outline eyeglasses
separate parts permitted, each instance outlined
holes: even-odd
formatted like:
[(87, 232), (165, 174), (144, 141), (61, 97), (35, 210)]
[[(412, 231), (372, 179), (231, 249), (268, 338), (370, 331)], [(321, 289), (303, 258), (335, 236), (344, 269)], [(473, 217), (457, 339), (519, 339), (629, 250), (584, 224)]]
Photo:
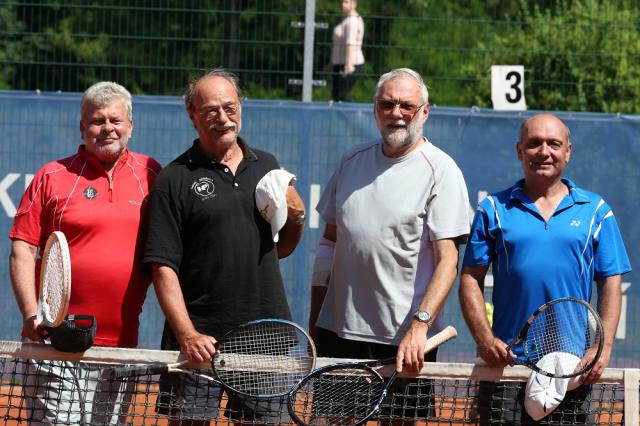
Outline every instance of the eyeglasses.
[(395, 111), (396, 106), (400, 108), (400, 113), (405, 116), (413, 117), (419, 109), (423, 107), (427, 102), (420, 105), (416, 105), (409, 103), (401, 102), (397, 102), (389, 100), (383, 99), (376, 100), (376, 105), (378, 109), (385, 113), (390, 113)]
[(203, 110), (199, 112), (199, 115), (207, 120), (215, 120), (219, 115), (220, 108), (222, 109), (227, 116), (231, 117), (235, 116), (238, 112), (239, 108), (239, 104), (233, 103), (229, 103), (231, 104), (226, 104), (221, 106), (204, 108)]

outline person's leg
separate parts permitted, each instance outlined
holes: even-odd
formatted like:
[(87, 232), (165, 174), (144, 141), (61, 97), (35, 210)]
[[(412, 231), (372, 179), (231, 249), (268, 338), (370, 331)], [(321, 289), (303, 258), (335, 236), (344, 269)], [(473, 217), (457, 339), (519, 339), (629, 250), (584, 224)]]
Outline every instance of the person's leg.
[[(589, 403), (592, 387), (590, 386), (582, 386), (574, 390), (567, 392), (563, 400), (554, 411), (537, 422), (532, 419), (523, 408), (523, 424), (528, 425), (535, 425), (576, 424), (584, 425), (595, 423), (593, 417), (590, 413), (590, 403)], [(520, 400), (524, 405), (524, 399)]]
[(342, 101), (346, 102), (350, 102), (351, 100), (349, 93), (353, 87), (359, 75), (362, 71), (363, 67), (362, 65), (355, 66), (355, 71), (348, 75), (341, 77), (340, 90), (339, 96)]
[[(434, 393), (433, 380), (424, 378), (398, 378), (390, 387), (386, 397), (382, 404), (380, 411), (381, 423), (389, 425), (411, 425), (416, 423), (416, 421), (434, 417), (435, 415)], [(435, 362), (437, 355), (437, 349), (425, 354), (425, 362)]]
[(225, 412), (225, 416), (234, 422), (234, 424), (241, 425), (249, 424), (254, 425), (283, 424), (292, 422), (288, 413), (286, 397), (262, 399), (258, 398), (254, 398), (227, 392), (228, 400)]
[(489, 426), (497, 424), (504, 425), (519, 425), (523, 424), (526, 414), (522, 405), (525, 383), (513, 382), (480, 382), (478, 390), (478, 412), (481, 426)]
[(28, 422), (33, 425), (82, 424), (81, 414), (82, 410), (81, 399), (78, 390), (82, 387), (73, 371), (77, 368), (73, 363), (58, 361), (42, 361), (28, 360), (26, 366), (26, 377), (23, 385)]
[(160, 389), (156, 404), (156, 412), (168, 416), (171, 424), (187, 424), (191, 425), (208, 424), (210, 420), (216, 420), (219, 415), (222, 392), (218, 386), (204, 378), (196, 377), (181, 373), (165, 373), (160, 375)]
[(123, 380), (114, 380), (110, 378), (111, 372), (103, 369), (96, 369), (89, 367), (85, 377), (88, 384), (85, 405), (91, 407), (91, 424), (103, 424), (110, 425), (125, 424), (133, 394), (136, 386), (137, 378), (133, 377)]
[(333, 65), (332, 68), (332, 100), (336, 102), (344, 100), (341, 98), (342, 88), (341, 90), (342, 80), (342, 74), (344, 66), (342, 65)]

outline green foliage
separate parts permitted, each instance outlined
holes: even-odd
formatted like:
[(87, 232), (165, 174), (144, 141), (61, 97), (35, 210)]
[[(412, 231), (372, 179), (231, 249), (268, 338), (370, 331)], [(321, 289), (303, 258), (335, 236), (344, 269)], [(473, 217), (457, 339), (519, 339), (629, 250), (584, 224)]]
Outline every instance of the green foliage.
[(21, 45), (15, 42), (13, 35), (22, 30), (23, 24), (16, 19), (14, 5), (15, 1), (11, 0), (7, 0), (3, 5), (0, 5), (0, 89), (8, 89), (12, 88), (10, 83), (15, 75), (15, 69), (11, 64), (22, 57)]
[(480, 40), (477, 45), (478, 50), (486, 52), (484, 56), (462, 66), (463, 72), (481, 81), (481, 90), (477, 86), (468, 88), (462, 96), (463, 102), (484, 106), (490, 106), (490, 84), (487, 71), (492, 64), (523, 64), (526, 71), (526, 93), (528, 106), (532, 109), (640, 113), (640, 105), (637, 101), (640, 95), (640, 69), (637, 65), (640, 57), (640, 12), (627, 1), (558, 0), (553, 9), (529, 8), (526, 2), (520, 1), (520, 9), (515, 19), (509, 21), (510, 31), (493, 34), (490, 40)]
[[(640, 89), (640, 9), (636, 0), (460, 0), (444, 2), (433, 0), (360, 0), (358, 10), (365, 20), (365, 71), (349, 94), (355, 101), (370, 102), (378, 75), (397, 67), (410, 67), (421, 73), (430, 87), (431, 104), (454, 106), (490, 106), (490, 66), (496, 64), (523, 64), (526, 70), (526, 95), (529, 108), (638, 113)], [(179, 95), (190, 77), (201, 69), (223, 66), (239, 74), (250, 98), (301, 99), (301, 87), (289, 85), (289, 79), (302, 79), (304, 29), (292, 28), (291, 22), (304, 21), (305, 0), (168, 0), (156, 1), (86, 0), (34, 2), (3, 1), (0, 10), (0, 88), (81, 91), (95, 81), (108, 79), (120, 82), (138, 94)], [(332, 72), (325, 67), (330, 57), (332, 28), (342, 19), (339, 0), (316, 0), (316, 21), (327, 23), (328, 29), (315, 30), (314, 78), (331, 82)], [(314, 100), (329, 100), (330, 86), (314, 88)]]

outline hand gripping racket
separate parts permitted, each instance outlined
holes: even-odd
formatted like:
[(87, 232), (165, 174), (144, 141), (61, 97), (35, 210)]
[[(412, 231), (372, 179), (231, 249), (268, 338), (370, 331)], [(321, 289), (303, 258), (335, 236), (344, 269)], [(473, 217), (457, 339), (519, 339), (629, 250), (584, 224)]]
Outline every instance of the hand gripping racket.
[[(395, 362), (395, 357), (375, 361), (338, 363), (317, 369), (307, 376), (290, 391), (287, 401), (288, 409), (293, 421), (300, 426), (357, 426), (365, 423), (377, 412), (390, 386), (394, 381), (397, 375), (396, 370), (385, 383), (385, 379), (373, 367), (391, 364)], [(448, 326), (441, 332), (428, 339), (425, 349), (425, 353), (458, 336), (455, 327)]]
[(56, 327), (60, 325), (65, 318), (68, 309), (71, 290), (71, 268), (69, 251), (67, 241), (63, 233), (55, 230), (48, 238), (42, 256), (38, 302), (37, 323), (44, 327)]
[(211, 362), (213, 377), (183, 369), (188, 365), (188, 361), (171, 364), (162, 363), (117, 367), (112, 369), (112, 378), (117, 379), (133, 376), (151, 375), (167, 372), (178, 372), (203, 378), (217, 383), (237, 393), (259, 398), (268, 398), (287, 395), (296, 383), (315, 368), (316, 354), (315, 345), (305, 330), (293, 322), (277, 319), (261, 319), (243, 324), (224, 335), (216, 344), (217, 350)]
[[(591, 368), (599, 358), (603, 347), (603, 329), (600, 318), (591, 305), (580, 299), (572, 297), (566, 297), (553, 300), (544, 304), (531, 315), (516, 338), (506, 347), (507, 351), (521, 348), (522, 355), (512, 359), (515, 363), (524, 365), (541, 374), (556, 378), (569, 378), (578, 376)], [(576, 358), (583, 358), (588, 351), (590, 357), (585, 364), (575, 369), (561, 367), (575, 365)], [(558, 360), (556, 364), (539, 363), (542, 357), (555, 352)]]

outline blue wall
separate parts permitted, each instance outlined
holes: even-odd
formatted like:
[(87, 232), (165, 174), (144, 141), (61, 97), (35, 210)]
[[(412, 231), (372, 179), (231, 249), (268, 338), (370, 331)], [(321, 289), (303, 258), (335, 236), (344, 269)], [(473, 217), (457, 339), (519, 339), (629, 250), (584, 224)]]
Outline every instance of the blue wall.
[[(309, 304), (309, 280), (316, 244), (323, 226), (312, 209), (316, 199), (312, 188), (321, 190), (331, 175), (342, 153), (353, 145), (376, 138), (377, 133), (370, 104), (341, 104), (258, 101), (244, 103), (242, 134), (249, 144), (274, 153), (283, 167), (297, 174), (299, 190), (309, 210), (305, 237), (294, 254), (282, 262), (288, 297), (297, 323), (306, 324)], [(81, 142), (78, 130), (80, 94), (38, 94), (22, 92), (0, 92), (0, 233), (6, 237), (0, 240), (0, 308), (3, 320), (0, 324), (0, 339), (18, 340), (21, 320), (10, 286), (8, 268), (10, 242), (7, 237), (12, 221), (12, 209), (17, 206), (28, 179), (44, 163), (73, 153)], [(633, 265), (637, 265), (640, 242), (640, 221), (634, 220), (640, 201), (640, 117), (594, 114), (558, 113), (571, 129), (574, 149), (566, 174), (579, 185), (603, 195), (616, 214)], [(467, 182), (471, 203), (475, 206), (480, 192), (500, 190), (510, 185), (522, 175), (516, 158), (515, 145), (520, 124), (529, 113), (501, 113), (492, 111), (432, 107), (425, 133), (432, 142), (450, 154), (461, 167)], [(150, 154), (164, 165), (188, 148), (195, 136), (179, 97), (134, 97), (134, 134), (129, 146), (132, 150)], [(640, 326), (640, 289), (625, 284), (623, 319), (614, 351), (613, 366), (639, 366), (640, 336), (632, 331)], [(442, 349), (442, 360), (469, 361), (475, 357), (473, 342), (463, 323), (454, 289), (446, 305), (446, 322), (457, 326), (461, 336)], [(157, 347), (163, 318), (151, 289), (143, 313), (140, 344), (144, 347)], [(624, 276), (624, 283), (633, 284), (636, 271)]]

